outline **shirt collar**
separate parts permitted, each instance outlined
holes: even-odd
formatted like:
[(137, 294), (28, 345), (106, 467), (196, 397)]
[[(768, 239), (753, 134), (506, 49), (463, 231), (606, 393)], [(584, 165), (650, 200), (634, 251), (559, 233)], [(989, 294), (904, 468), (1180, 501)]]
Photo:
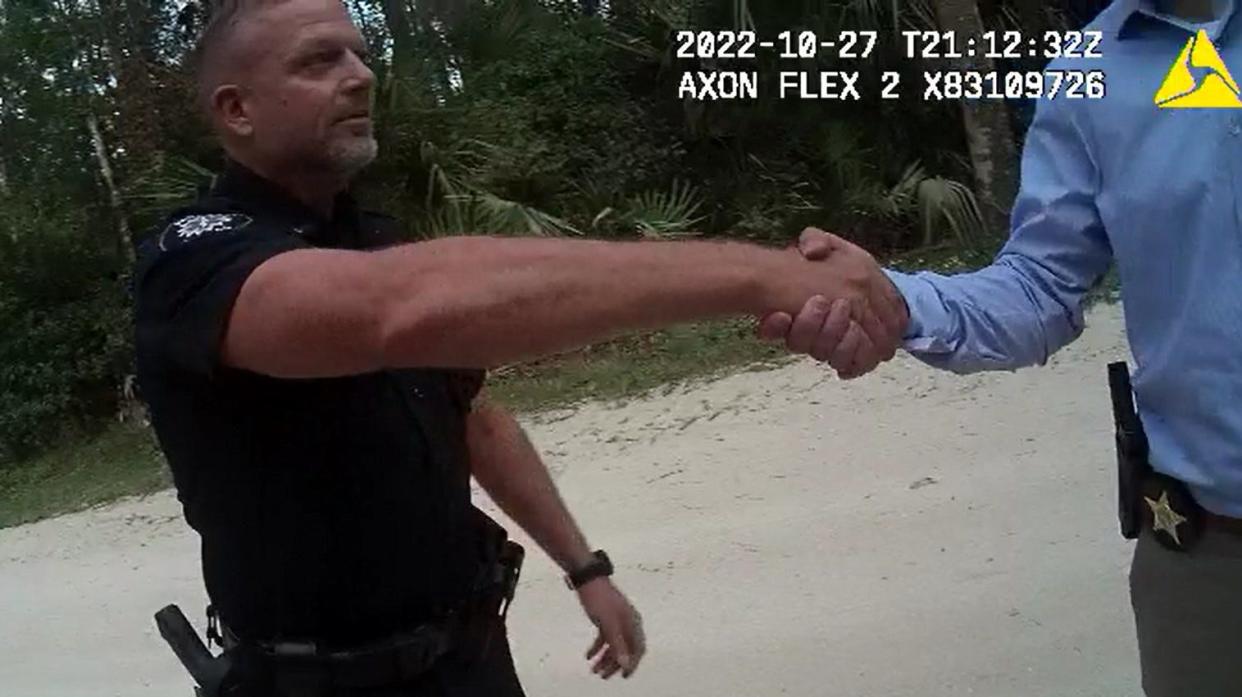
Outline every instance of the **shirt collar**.
[[(1167, 8), (1172, 4), (1170, 0), (1117, 0), (1113, 8), (1114, 14), (1113, 28), (1119, 40), (1133, 37), (1133, 32), (1143, 19), (1156, 20), (1195, 33), (1201, 26), (1174, 15)], [(1214, 0), (1215, 19), (1201, 25), (1212, 41), (1217, 41), (1238, 9), (1238, 0)]]
[(341, 242), (349, 235), (356, 235), (360, 225), (360, 212), (354, 197), (347, 192), (341, 192), (334, 201), (332, 220), (326, 219), (280, 186), (234, 160), (230, 159), (221, 175), (217, 179), (212, 189), (214, 195), (241, 202), (249, 208), (278, 218), (286, 222), (301, 236), (312, 242), (331, 245)]

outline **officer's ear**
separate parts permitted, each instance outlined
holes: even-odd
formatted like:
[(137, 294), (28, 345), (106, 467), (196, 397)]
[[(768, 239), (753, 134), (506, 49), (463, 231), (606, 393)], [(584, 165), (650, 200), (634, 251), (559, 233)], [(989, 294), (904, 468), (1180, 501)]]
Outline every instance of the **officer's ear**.
[(225, 84), (218, 87), (213, 93), (211, 103), (213, 113), (223, 128), (236, 136), (247, 137), (253, 133), (253, 126), (245, 109), (243, 88), (233, 84)]

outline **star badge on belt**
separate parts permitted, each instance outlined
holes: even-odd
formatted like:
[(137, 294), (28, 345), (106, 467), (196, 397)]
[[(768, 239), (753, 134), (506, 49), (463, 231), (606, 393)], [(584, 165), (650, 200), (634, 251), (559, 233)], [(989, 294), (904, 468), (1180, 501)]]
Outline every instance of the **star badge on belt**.
[(1189, 520), (1173, 509), (1169, 503), (1167, 491), (1161, 491), (1160, 499), (1156, 500), (1145, 496), (1144, 499), (1153, 513), (1153, 521), (1152, 526), (1154, 531), (1167, 533), (1178, 546), (1182, 545), (1178, 532), (1178, 527)]

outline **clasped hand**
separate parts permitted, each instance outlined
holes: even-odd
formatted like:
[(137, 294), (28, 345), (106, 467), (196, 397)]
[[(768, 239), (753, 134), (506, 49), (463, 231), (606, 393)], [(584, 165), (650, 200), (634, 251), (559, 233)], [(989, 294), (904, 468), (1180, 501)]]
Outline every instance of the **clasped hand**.
[(831, 366), (842, 379), (852, 379), (865, 374), (893, 357), (905, 333), (909, 318), (905, 301), (873, 257), (863, 249), (839, 237), (815, 228), (809, 228), (801, 234), (796, 251), (802, 258), (791, 262), (784, 277), (772, 280), (770, 307), (759, 323), (758, 332), (761, 338), (774, 342), (783, 340), (791, 352), (808, 355)]

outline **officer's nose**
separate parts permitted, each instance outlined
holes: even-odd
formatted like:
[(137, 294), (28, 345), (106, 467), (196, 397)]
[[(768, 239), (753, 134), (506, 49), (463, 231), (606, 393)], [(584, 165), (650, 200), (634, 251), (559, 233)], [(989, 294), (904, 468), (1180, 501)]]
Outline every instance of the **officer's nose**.
[(350, 68), (350, 75), (345, 86), (346, 91), (350, 92), (363, 91), (370, 91), (374, 85), (375, 79), (374, 73), (364, 61), (356, 54), (351, 51), (349, 53), (351, 65)]

